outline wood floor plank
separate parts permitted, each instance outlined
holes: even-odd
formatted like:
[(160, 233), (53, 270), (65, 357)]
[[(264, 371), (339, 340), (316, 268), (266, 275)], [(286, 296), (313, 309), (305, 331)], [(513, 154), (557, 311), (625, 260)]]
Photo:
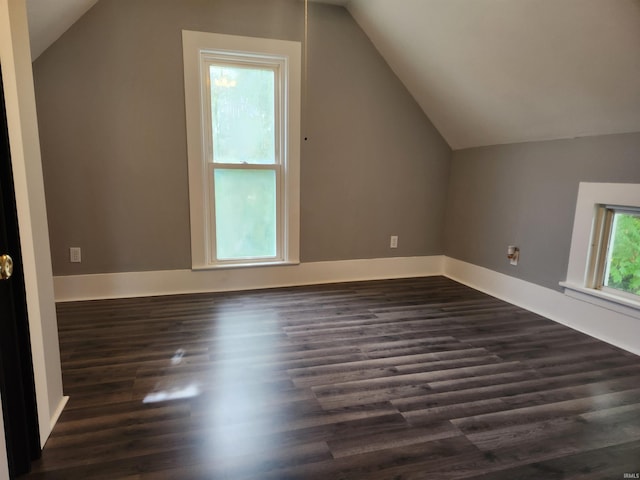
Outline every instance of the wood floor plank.
[[(464, 433), (474, 433), (526, 423), (537, 422), (572, 416), (605, 410), (609, 411), (615, 407), (629, 406), (636, 409), (640, 400), (640, 388), (626, 391), (552, 403), (501, 411), (454, 419), (450, 421)], [(605, 411), (605, 415), (611, 415)]]
[(640, 471), (640, 366), (639, 357), (440, 276), (241, 292), (183, 295), (67, 303), (57, 305), (64, 389), (71, 398), (33, 471), (20, 479), (179, 480), (338, 480), (579, 479), (605, 480)]
[(640, 442), (630, 442), (622, 444), (591, 450), (548, 460), (523, 465), (498, 471), (475, 477), (476, 480), (510, 480), (516, 478), (520, 480), (560, 479), (565, 480), (586, 480), (625, 479), (624, 474), (634, 475), (638, 474), (639, 460), (632, 457), (640, 450)]

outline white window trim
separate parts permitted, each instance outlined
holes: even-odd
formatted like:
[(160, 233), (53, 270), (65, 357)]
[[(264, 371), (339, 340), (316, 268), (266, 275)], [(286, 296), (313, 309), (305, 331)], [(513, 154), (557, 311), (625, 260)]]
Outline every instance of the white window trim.
[(593, 287), (593, 252), (597, 245), (594, 241), (594, 229), (598, 228), (597, 214), (603, 205), (614, 205), (632, 207), (640, 207), (640, 184), (593, 183), (581, 182), (579, 186), (569, 259), (569, 263), (566, 281), (560, 283), (567, 295), (591, 303), (640, 319), (640, 301), (634, 299), (629, 295), (619, 295), (610, 289), (601, 290)]
[[(192, 270), (269, 265), (299, 264), (299, 255), (300, 139), (301, 59), (301, 46), (299, 42), (188, 31), (184, 30), (182, 34), (183, 42), (185, 93), (191, 236)], [(282, 257), (275, 261), (255, 261), (224, 263), (216, 263), (211, 251), (211, 237), (212, 205), (209, 201), (208, 173), (209, 169), (207, 158), (209, 150), (208, 143), (206, 111), (203, 101), (201, 60), (208, 52), (227, 52), (231, 55), (242, 55), (246, 52), (285, 59), (287, 91), (284, 116), (287, 130), (286, 141), (283, 145), (284, 190), (285, 194), (281, 196), (284, 203), (284, 214), (282, 230)]]

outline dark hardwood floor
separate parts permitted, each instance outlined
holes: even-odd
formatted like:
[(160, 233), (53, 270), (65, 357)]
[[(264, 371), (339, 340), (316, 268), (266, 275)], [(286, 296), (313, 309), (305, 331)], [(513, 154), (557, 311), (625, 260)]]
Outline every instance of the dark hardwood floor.
[(467, 479), (621, 479), (640, 472), (640, 358), (442, 277), (422, 278), (219, 294), (206, 294), (59, 304), (58, 313), (65, 393), (71, 397), (39, 461), (24, 479), (219, 479), (284, 480), (289, 479), (350, 480)]

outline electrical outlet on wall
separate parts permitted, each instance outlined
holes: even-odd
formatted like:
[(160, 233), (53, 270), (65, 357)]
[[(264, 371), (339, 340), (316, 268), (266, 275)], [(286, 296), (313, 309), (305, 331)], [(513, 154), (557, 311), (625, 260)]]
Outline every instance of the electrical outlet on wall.
[(398, 236), (396, 235), (394, 235), (390, 237), (390, 248), (397, 248), (398, 246)]
[(70, 262), (73, 263), (81, 263), (81, 248), (79, 247), (70, 247)]

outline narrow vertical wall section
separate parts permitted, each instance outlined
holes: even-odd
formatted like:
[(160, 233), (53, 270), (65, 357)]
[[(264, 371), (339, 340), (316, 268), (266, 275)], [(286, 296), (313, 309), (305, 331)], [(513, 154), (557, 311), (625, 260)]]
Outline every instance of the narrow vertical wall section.
[(61, 369), (47, 218), (37, 122), (25, 0), (0, 0), (0, 61), (3, 67), (3, 76), (16, 199), (23, 257), (23, 264), (31, 339), (41, 442), (45, 443), (66, 401), (63, 396)]

